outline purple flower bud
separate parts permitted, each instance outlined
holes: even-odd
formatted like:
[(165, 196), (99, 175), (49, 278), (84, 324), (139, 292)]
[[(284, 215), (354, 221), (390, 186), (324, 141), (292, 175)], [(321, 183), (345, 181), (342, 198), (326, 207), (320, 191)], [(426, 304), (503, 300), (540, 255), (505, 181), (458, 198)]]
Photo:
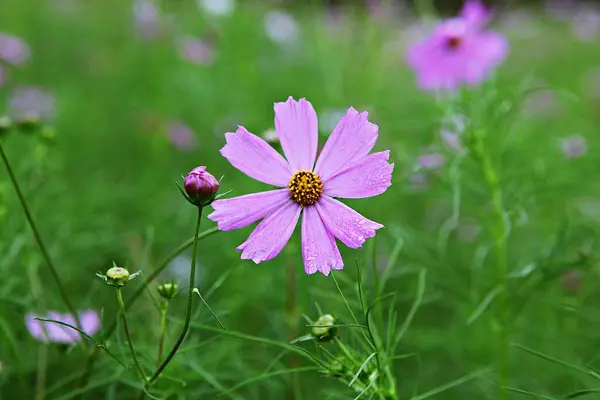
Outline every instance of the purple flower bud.
[(198, 166), (191, 171), (185, 178), (184, 183), (184, 187), (190, 201), (197, 206), (205, 206), (211, 203), (214, 199), (220, 187), (220, 183), (213, 175), (206, 171), (206, 166)]

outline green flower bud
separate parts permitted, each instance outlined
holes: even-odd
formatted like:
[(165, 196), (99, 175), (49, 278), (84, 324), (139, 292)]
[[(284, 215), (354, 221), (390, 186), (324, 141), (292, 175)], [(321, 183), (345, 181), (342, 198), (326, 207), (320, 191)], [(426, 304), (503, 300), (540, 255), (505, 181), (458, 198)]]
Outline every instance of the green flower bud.
[(167, 300), (171, 300), (175, 298), (178, 294), (179, 292), (179, 287), (176, 283), (172, 282), (168, 282), (166, 283), (160, 284), (157, 289), (159, 294), (163, 299)]
[(107, 284), (113, 286), (123, 286), (129, 282), (137, 277), (142, 271), (135, 272), (137, 273), (130, 274), (128, 270), (122, 267), (118, 267), (113, 262), (113, 267), (108, 270), (106, 274), (98, 273), (95, 274), (100, 278)]
[(332, 340), (336, 335), (337, 331), (337, 327), (331, 326), (335, 324), (335, 320), (333, 316), (329, 314), (325, 314), (320, 317), (314, 324), (312, 331), (313, 336), (319, 341), (323, 341), (324, 342)]
[(124, 268), (120, 267), (112, 267), (107, 271), (106, 276), (111, 280), (115, 282), (119, 282), (128, 280), (130, 275), (128, 270)]

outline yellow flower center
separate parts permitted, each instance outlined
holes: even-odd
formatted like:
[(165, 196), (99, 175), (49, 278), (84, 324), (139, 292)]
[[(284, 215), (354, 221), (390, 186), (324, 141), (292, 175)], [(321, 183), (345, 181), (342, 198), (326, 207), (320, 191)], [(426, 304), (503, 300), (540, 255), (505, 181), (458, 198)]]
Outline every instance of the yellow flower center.
[(323, 192), (323, 185), (321, 180), (318, 175), (313, 172), (304, 170), (300, 170), (293, 175), (288, 185), (291, 197), (292, 200), (302, 206), (314, 205), (320, 198)]

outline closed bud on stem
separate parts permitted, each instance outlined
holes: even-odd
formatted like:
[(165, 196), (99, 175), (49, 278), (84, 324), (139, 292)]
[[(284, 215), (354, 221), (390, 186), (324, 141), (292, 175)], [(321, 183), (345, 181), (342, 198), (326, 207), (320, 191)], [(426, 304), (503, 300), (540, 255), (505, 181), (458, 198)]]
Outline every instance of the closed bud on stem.
[(329, 314), (325, 314), (320, 317), (314, 324), (312, 331), (313, 336), (319, 341), (325, 342), (330, 341), (336, 336), (337, 332), (337, 327), (333, 326), (335, 322), (335, 320), (333, 316)]
[(113, 267), (108, 270), (106, 274), (98, 273), (95, 274), (100, 278), (107, 284), (113, 286), (123, 286), (133, 279), (135, 279), (141, 272), (141, 271), (131, 274), (129, 272), (126, 268), (116, 266), (114, 263)]
[(220, 188), (220, 183), (213, 175), (206, 171), (206, 166), (198, 166), (189, 173), (186, 176), (184, 180), (184, 187), (186, 196), (189, 202), (199, 207), (203, 207), (211, 203), (215, 198)]
[(179, 292), (179, 287), (176, 283), (172, 282), (168, 282), (166, 283), (160, 284), (157, 289), (158, 292), (161, 297), (166, 300), (171, 300), (175, 298), (178, 294)]

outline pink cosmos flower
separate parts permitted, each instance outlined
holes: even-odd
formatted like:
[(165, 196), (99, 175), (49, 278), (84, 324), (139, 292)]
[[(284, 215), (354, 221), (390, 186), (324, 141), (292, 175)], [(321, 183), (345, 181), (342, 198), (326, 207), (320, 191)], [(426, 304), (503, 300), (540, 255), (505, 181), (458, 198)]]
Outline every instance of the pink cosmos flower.
[[(29, 312), (25, 317), (25, 323), (28, 330), (34, 338), (44, 343), (52, 342), (69, 344), (75, 343), (81, 339), (81, 334), (72, 328), (55, 323), (36, 320), (35, 318), (42, 318), (51, 319), (69, 324), (73, 326), (77, 326), (74, 316), (70, 314), (61, 314), (54, 311), (50, 311), (45, 315), (37, 315)], [(79, 319), (82, 330), (91, 336), (97, 332), (100, 326), (100, 319), (97, 312), (90, 310), (79, 312)]]
[(301, 231), (302, 235), (302, 255), (306, 273), (312, 274), (318, 271), (327, 276), (331, 269), (343, 269), (344, 264), (335, 240), (337, 238), (348, 247), (358, 248), (379, 229), (384, 226), (366, 218), (334, 198), (364, 198), (382, 194), (390, 185), (394, 164), (388, 163), (389, 151), (369, 154), (378, 138), (378, 127), (368, 121), (368, 113), (350, 108), (331, 134), (317, 159), (318, 133), (318, 122), (316, 113), (310, 102), (304, 99), (297, 101), (290, 97), (286, 102), (274, 103), (275, 127), (287, 161), (263, 140), (240, 125), (235, 133), (225, 133), (227, 143), (221, 150), (221, 154), (235, 167), (250, 177), (270, 185), (278, 186), (279, 189), (215, 201), (212, 205), (215, 211), (207, 217), (217, 222), (220, 230), (240, 229), (262, 219), (248, 239), (237, 248), (243, 259), (250, 259), (257, 263), (272, 259), (280, 253), (290, 238), (302, 213)]
[(424, 40), (414, 45), (408, 50), (407, 59), (408, 64), (416, 71), (418, 84), (423, 90), (445, 90), (454, 91), (464, 84), (472, 86), (480, 83), (506, 58), (509, 49), (508, 40), (503, 36), (492, 31), (482, 30), (488, 19), (487, 13), (479, 1), (471, 0), (466, 2), (460, 16), (443, 21), (439, 24), (431, 35)]

